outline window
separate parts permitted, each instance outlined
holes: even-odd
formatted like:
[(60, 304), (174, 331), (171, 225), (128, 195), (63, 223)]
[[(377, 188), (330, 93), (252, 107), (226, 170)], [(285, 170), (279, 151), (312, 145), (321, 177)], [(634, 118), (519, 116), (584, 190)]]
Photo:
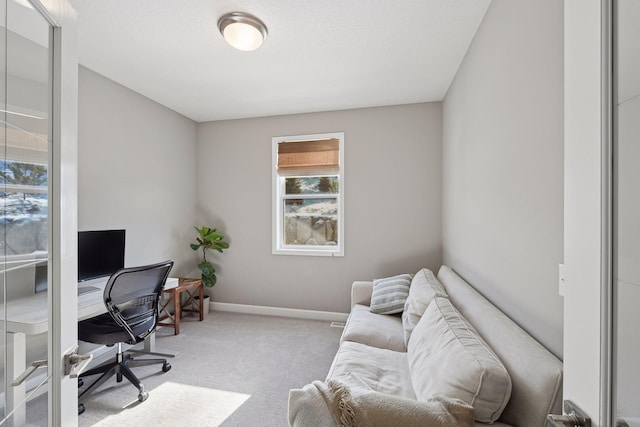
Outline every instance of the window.
[(44, 118), (13, 112), (5, 112), (1, 126), (3, 139), (2, 146), (4, 155), (0, 161), (0, 220), (4, 241), (0, 248), (1, 256), (7, 256), (46, 252), (48, 248), (48, 166), (49, 155), (48, 121)]
[(277, 137), (273, 138), (272, 154), (273, 158), (273, 254), (333, 256), (344, 256), (344, 170), (343, 159), (344, 133), (330, 133), (329, 134)]

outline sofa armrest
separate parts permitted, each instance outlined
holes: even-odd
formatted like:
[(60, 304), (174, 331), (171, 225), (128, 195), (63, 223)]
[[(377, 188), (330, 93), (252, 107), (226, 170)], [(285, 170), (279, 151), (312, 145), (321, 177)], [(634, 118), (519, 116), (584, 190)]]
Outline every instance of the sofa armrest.
[(369, 306), (370, 305), (373, 287), (373, 282), (369, 281), (354, 281), (352, 285), (351, 296), (351, 307), (357, 304)]

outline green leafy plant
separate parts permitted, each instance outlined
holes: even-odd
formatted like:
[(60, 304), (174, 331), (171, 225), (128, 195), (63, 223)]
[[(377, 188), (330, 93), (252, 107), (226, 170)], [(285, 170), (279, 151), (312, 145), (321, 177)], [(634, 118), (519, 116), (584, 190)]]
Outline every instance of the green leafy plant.
[(199, 235), (196, 239), (197, 243), (193, 243), (189, 246), (195, 251), (202, 249), (202, 261), (197, 265), (202, 274), (202, 284), (208, 287), (213, 287), (217, 281), (216, 272), (214, 267), (206, 258), (207, 250), (211, 249), (222, 253), (224, 249), (229, 248), (229, 244), (223, 240), (224, 236), (219, 233), (217, 229), (204, 226), (200, 228), (194, 227)]

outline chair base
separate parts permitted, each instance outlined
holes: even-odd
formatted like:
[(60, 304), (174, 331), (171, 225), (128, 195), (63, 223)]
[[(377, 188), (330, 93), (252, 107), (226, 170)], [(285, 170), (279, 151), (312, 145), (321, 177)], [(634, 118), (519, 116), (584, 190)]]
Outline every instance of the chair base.
[[(118, 352), (114, 361), (108, 362), (80, 374), (78, 381), (82, 381), (86, 377), (101, 374), (94, 382), (81, 392), (78, 398), (79, 402), (86, 396), (91, 393), (115, 374), (117, 382), (122, 382), (123, 377), (132, 383), (139, 391), (138, 400), (142, 402), (147, 399), (148, 393), (141, 382), (130, 368), (158, 364), (162, 364), (162, 371), (167, 372), (171, 369), (171, 365), (164, 359), (135, 359), (131, 356), (122, 352), (121, 343), (118, 343)], [(79, 415), (84, 411), (84, 406), (80, 403), (78, 409)]]

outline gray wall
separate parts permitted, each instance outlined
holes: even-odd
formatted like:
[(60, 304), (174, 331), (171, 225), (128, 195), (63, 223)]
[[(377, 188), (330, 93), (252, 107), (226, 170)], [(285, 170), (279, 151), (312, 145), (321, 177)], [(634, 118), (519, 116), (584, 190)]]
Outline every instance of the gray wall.
[(563, 3), (553, 0), (530, 2), (503, 0), (494, 0), (443, 102), (443, 260), (558, 356), (562, 354), (563, 302), (558, 293), (558, 264), (563, 261)]
[[(441, 103), (432, 103), (203, 123), (198, 125), (197, 171), (199, 224), (216, 227), (226, 235), (231, 245), (229, 250), (214, 257), (219, 273), (219, 282), (212, 291), (215, 301), (222, 302), (341, 312), (348, 312), (351, 282), (407, 272), (415, 272), (422, 267), (437, 268), (441, 263)], [(345, 131), (345, 257), (324, 257), (272, 255), (272, 226), (271, 149), (273, 136), (308, 134)]]
[(79, 70), (78, 187), (78, 226), (80, 230), (123, 228), (127, 229), (126, 266), (132, 266), (172, 259), (176, 262), (171, 276), (186, 275), (190, 270), (192, 254), (189, 248), (195, 222), (196, 191), (195, 154), (197, 127), (195, 122), (120, 85), (82, 66)]

